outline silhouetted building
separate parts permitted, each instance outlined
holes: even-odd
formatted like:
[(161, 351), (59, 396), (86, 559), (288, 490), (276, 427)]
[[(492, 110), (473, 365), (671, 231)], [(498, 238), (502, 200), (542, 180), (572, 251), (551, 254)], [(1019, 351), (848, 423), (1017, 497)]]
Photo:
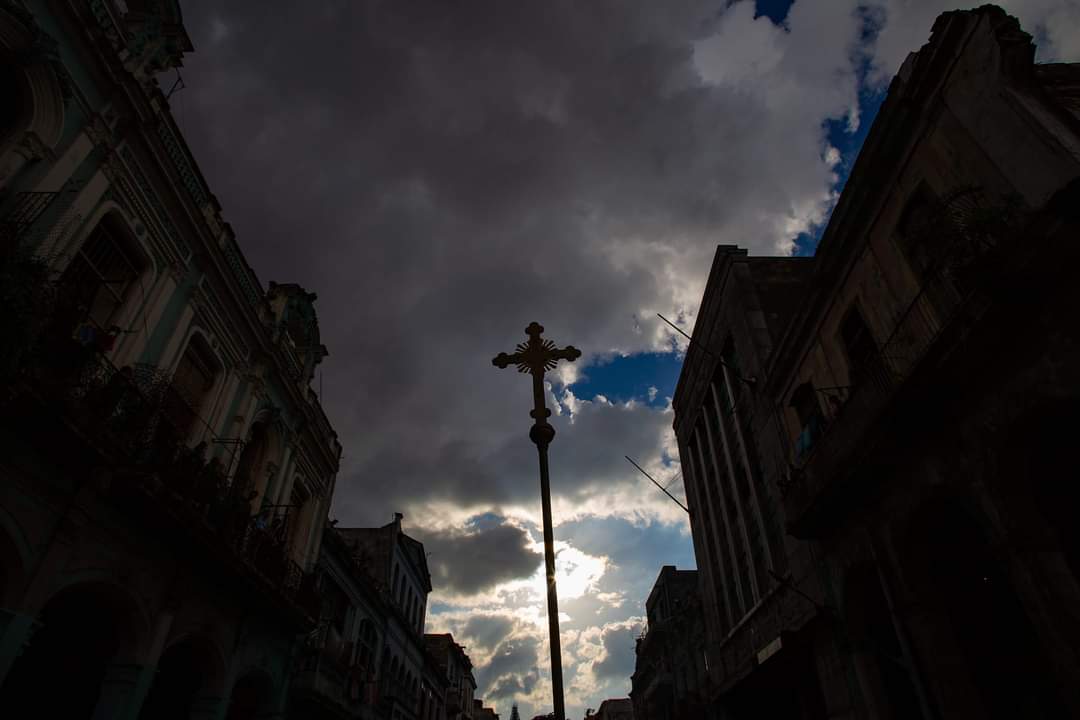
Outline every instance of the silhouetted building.
[(454, 641), (452, 635), (448, 634), (425, 634), (424, 639), (430, 654), (435, 660), (446, 683), (446, 694), (445, 703), (447, 720), (459, 720), (472, 719), (474, 708), (474, 696), (477, 685), (472, 671), (472, 664), (463, 647)]
[[(787, 467), (774, 408), (759, 390), (775, 349), (804, 296), (814, 261), (807, 258), (756, 258), (733, 246), (721, 246), (716, 252), (690, 346), (673, 400), (676, 433), (689, 506), (705, 626), (704, 635), (709, 684), (702, 692), (703, 707), (714, 706), (721, 695), (729, 696), (726, 704), (750, 707), (760, 701), (762, 709), (786, 717), (785, 701), (790, 703), (813, 673), (811, 653), (799, 652), (800, 667), (790, 677), (786, 672), (769, 679), (786, 687), (761, 699), (743, 689), (744, 699), (735, 699), (729, 691), (759, 663), (759, 652), (775, 646), (782, 634), (789, 635), (789, 657), (794, 636), (817, 615), (816, 608), (799, 595), (782, 591), (776, 578), (791, 575), (804, 583), (815, 576), (805, 545), (784, 534), (777, 474)], [(692, 717), (672, 708), (672, 718)]]
[(485, 707), (482, 700), (478, 699), (474, 699), (473, 704), (473, 720), (499, 720), (499, 715), (491, 708)]
[(607, 699), (603, 701), (595, 714), (587, 715), (587, 720), (634, 720), (634, 710), (630, 698), (620, 698), (618, 699)]
[(342, 450), (309, 382), (324, 355), (311, 295), (295, 284), (263, 286), (250, 268), (180, 134), (154, 78), (192, 50), (175, 2), (68, 2), (0, 2), (0, 288), (6, 331), (0, 350), (0, 703), (4, 717), (265, 717), (282, 712), (299, 644), (315, 627), (319, 606), (313, 573)]
[[(416, 673), (415, 691), (408, 675), (407, 663), (397, 659), (387, 639), (401, 633), (401, 613), (394, 598), (370, 577), (367, 565), (358, 558), (341, 532), (327, 527), (317, 570), (322, 609), (318, 630), (308, 637), (293, 685), (290, 716), (300, 718), (414, 718), (418, 720), (445, 720), (443, 701), (446, 688), (431, 656), (423, 657), (425, 665)], [(407, 672), (404, 684), (398, 676), (404, 666)]]
[(379, 700), (385, 717), (422, 720), (444, 717), (446, 684), (434, 659), (428, 651), (423, 634), (427, 597), (432, 588), (423, 545), (403, 532), (401, 525), (402, 515), (398, 512), (391, 523), (377, 528), (336, 528), (337, 532), (351, 553), (355, 566), (369, 578), (382, 599), (386, 614), (386, 628), (378, 672), (379, 680)]
[(640, 720), (671, 720), (702, 717), (707, 704), (708, 678), (705, 659), (706, 635), (699, 590), (699, 575), (697, 570), (678, 570), (673, 566), (663, 566), (646, 603), (648, 625), (635, 646), (635, 667), (630, 695), (633, 707), (633, 716)]
[[(1069, 514), (1079, 498), (1074, 484), (1059, 479), (1078, 475), (1069, 435), (1071, 411), (1080, 399), (1075, 308), (1080, 305), (1074, 274), (1080, 228), (1080, 65), (1035, 65), (1031, 37), (997, 7), (939, 16), (928, 44), (909, 57), (893, 81), (812, 261), (801, 292), (756, 347), (737, 326), (747, 295), (730, 300), (715, 265), (675, 400), (676, 426), (694, 519), (699, 567), (722, 579), (704, 590), (712, 614), (709, 659), (714, 683), (712, 716), (928, 718), (939, 717), (1063, 717), (1080, 715), (1080, 638), (1073, 610), (1080, 602), (1080, 530)], [(782, 494), (784, 542), (774, 542), (763, 497)], [(751, 478), (746, 492), (735, 458), (745, 452)], [(732, 370), (749, 380), (733, 391)]]

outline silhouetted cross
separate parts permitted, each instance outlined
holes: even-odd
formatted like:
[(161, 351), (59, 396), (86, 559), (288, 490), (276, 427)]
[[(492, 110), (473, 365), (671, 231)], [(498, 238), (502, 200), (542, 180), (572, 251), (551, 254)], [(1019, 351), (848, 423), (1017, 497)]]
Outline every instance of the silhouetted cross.
[(547, 449), (555, 434), (554, 428), (547, 422), (550, 412), (545, 405), (543, 377), (546, 372), (555, 368), (559, 360), (575, 361), (582, 353), (571, 345), (559, 350), (552, 341), (541, 338), (544, 327), (533, 321), (526, 329), (529, 340), (518, 345), (514, 354), (499, 353), (491, 362), (502, 370), (514, 363), (520, 372), (532, 374), (534, 398), (534, 408), (529, 414), (535, 419), (528, 436), (537, 446), (540, 469), (541, 493), (546, 576), (552, 687), (555, 720), (565, 720), (556, 576)]
[(552, 412), (546, 408), (543, 381), (544, 373), (555, 368), (559, 360), (575, 361), (582, 353), (572, 345), (560, 349), (550, 340), (540, 338), (545, 328), (536, 322), (532, 322), (525, 330), (530, 340), (519, 344), (514, 354), (500, 353), (492, 360), (493, 365), (503, 369), (512, 364), (516, 366), (520, 373), (531, 373), (533, 380), (534, 408), (529, 415), (535, 419), (534, 430), (541, 427), (547, 428), (538, 432), (530, 431), (530, 436), (537, 444), (550, 442), (554, 435), (554, 431), (546, 421)]

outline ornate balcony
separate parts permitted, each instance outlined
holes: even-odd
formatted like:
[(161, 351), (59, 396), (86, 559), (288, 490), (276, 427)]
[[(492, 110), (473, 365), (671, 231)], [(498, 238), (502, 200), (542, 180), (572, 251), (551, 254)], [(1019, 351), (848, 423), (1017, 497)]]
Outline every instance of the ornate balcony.
[(60, 446), (91, 472), (82, 472), (65, 491), (76, 493), (92, 477), (101, 495), (126, 512), (131, 521), (147, 525), (147, 532), (182, 545), (187, 553), (201, 551), (208, 566), (247, 583), (256, 597), (265, 599), (306, 627), (313, 624), (319, 613), (319, 600), (313, 580), (289, 557), (284, 522), (253, 517), (249, 499), (229, 485), (221, 461), (207, 458), (205, 446), (189, 447), (186, 441), (199, 418), (163, 372), (149, 366), (114, 367), (104, 355), (93, 333), (72, 333), (62, 298), (54, 298), (52, 312), (32, 329), (23, 334), (32, 339), (25, 347), (4, 349), (0, 385), (7, 418), (20, 418), (13, 431), (43, 448)]
[(870, 491), (872, 483), (855, 479), (871, 462), (882, 442), (918, 424), (919, 400), (933, 394), (935, 374), (990, 304), (991, 283), (996, 283), (1007, 254), (1017, 245), (1015, 220), (1006, 220), (1011, 208), (987, 207), (980, 195), (962, 190), (933, 216), (926, 231), (945, 248), (922, 275), (918, 292), (897, 319), (888, 338), (861, 365), (850, 386), (833, 398), (833, 416), (814, 433), (813, 441), (794, 458), (791, 475), (781, 487), (789, 532), (802, 538), (820, 535), (831, 521)]

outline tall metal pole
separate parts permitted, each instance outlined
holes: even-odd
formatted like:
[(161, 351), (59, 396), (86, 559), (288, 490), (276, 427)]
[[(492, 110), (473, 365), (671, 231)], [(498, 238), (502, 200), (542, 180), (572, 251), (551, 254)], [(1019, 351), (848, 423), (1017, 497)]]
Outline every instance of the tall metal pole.
[(555, 429), (546, 421), (551, 413), (546, 407), (543, 380), (544, 372), (554, 368), (559, 359), (574, 361), (581, 353), (571, 345), (559, 351), (551, 341), (539, 338), (544, 328), (534, 321), (526, 330), (530, 341), (519, 345), (513, 356), (501, 352), (492, 362), (501, 369), (515, 363), (520, 372), (532, 374), (534, 408), (529, 414), (535, 419), (528, 435), (537, 447), (540, 473), (543, 529), (544, 538), (552, 689), (555, 720), (565, 720), (558, 610), (548, 456), (548, 448), (555, 435)]
[(530, 439), (536, 444), (539, 462), (541, 491), (543, 532), (546, 572), (547, 606), (549, 629), (549, 644), (551, 663), (551, 677), (555, 720), (565, 720), (561, 659), (561, 645), (556, 577), (548, 459), (548, 447), (555, 434), (555, 430), (546, 420), (547, 409), (544, 405), (542, 376), (533, 374), (535, 411), (539, 410), (536, 421), (530, 431)]

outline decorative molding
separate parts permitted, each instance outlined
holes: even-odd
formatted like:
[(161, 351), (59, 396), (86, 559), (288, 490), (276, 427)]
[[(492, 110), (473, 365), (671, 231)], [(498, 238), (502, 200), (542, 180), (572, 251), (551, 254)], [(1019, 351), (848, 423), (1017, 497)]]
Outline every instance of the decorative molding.
[(180, 235), (152, 185), (141, 168), (130, 147), (125, 145), (118, 151), (127, 171), (138, 187), (145, 202), (138, 203), (143, 209), (143, 214), (148, 224), (151, 219), (155, 219), (158, 227), (171, 243), (177, 257), (186, 262), (192, 255), (191, 249)]
[(184, 144), (179, 140), (167, 121), (163, 119), (157, 125), (156, 134), (163, 144), (168, 157), (179, 174), (182, 182), (194, 201), (200, 206), (206, 204), (209, 198), (192, 164), (189, 160)]

